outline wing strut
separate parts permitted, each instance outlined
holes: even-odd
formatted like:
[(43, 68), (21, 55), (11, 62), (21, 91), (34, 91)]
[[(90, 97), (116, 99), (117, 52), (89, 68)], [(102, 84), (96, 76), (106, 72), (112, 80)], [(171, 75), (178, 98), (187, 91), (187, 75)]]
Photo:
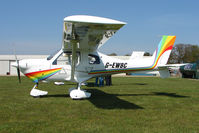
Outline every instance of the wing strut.
[(76, 51), (77, 47), (77, 43), (75, 41), (71, 43), (72, 45), (72, 59), (71, 72), (71, 80), (74, 80), (75, 68), (77, 56)]

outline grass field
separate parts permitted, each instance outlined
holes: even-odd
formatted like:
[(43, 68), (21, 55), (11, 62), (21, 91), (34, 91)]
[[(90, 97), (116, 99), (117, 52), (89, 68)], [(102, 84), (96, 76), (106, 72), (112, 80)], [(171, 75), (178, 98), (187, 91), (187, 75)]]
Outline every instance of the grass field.
[(89, 85), (82, 87), (92, 93), (92, 97), (87, 100), (71, 100), (68, 94), (68, 88), (74, 87), (74, 83), (66, 82), (66, 85), (60, 86), (53, 85), (53, 83), (41, 83), (39, 87), (40, 89), (49, 91), (49, 96), (41, 98), (34, 98), (28, 95), (34, 84), (31, 81), (24, 77), (22, 79), (22, 84), (18, 84), (17, 77), (0, 77), (0, 132), (17, 132), (21, 133), (34, 132), (36, 133), (41, 132), (64, 133), (62, 132), (89, 133), (103, 133), (101, 132), (126, 133), (130, 132), (137, 133), (195, 133), (199, 132), (199, 80), (193, 80), (176, 78), (162, 79), (154, 77), (153, 78), (147, 77), (126, 77), (122, 78), (118, 77), (113, 77), (113, 86), (109, 87), (97, 87), (93, 86), (92, 81), (89, 81)]

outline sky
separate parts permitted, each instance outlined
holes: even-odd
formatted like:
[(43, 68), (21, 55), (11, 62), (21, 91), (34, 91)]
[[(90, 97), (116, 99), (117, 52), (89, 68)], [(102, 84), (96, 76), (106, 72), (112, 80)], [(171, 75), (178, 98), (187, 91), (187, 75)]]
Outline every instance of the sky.
[(127, 24), (118, 31), (105, 45), (100, 48), (100, 52), (107, 54), (114, 53), (121, 55), (130, 54), (134, 51), (145, 51), (153, 53), (160, 40), (162, 35), (176, 35), (176, 40), (175, 44), (179, 44), (179, 43), (199, 45), (199, 0), (168, 0), (164, 1), (156, 0), (92, 0), (1, 0), (0, 7), (0, 54), (13, 54), (14, 48), (17, 54), (50, 54), (61, 48), (63, 25), (63, 19), (68, 16), (75, 15), (88, 15), (104, 17), (126, 22)]

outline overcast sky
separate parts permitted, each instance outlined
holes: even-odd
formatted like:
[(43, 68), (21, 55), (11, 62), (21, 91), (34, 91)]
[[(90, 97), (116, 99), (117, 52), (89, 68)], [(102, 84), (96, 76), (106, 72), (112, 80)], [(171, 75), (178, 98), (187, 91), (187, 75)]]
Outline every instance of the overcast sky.
[(161, 35), (177, 35), (176, 44), (180, 43), (199, 44), (199, 0), (168, 0), (164, 1), (160, 0), (97, 0), (25, 0), (1, 0), (0, 5), (0, 54), (13, 54), (13, 49), (16, 49), (16, 54), (49, 54), (61, 48), (63, 19), (67, 16), (76, 15), (90, 15), (110, 18), (126, 22), (128, 23), (116, 33), (100, 50), (102, 53), (111, 53), (115, 52), (119, 55), (129, 54), (133, 51), (146, 51), (153, 53), (161, 38)]

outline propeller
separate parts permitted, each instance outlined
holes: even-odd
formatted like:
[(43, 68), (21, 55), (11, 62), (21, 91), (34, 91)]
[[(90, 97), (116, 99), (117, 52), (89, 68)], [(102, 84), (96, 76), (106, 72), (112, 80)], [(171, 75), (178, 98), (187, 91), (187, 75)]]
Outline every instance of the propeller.
[(19, 83), (21, 83), (20, 71), (19, 64), (19, 60), (16, 60), (17, 64), (17, 72)]
[(19, 64), (19, 60), (18, 60), (15, 52), (14, 50), (16, 63), (17, 72), (19, 83), (21, 83), (20, 70)]

